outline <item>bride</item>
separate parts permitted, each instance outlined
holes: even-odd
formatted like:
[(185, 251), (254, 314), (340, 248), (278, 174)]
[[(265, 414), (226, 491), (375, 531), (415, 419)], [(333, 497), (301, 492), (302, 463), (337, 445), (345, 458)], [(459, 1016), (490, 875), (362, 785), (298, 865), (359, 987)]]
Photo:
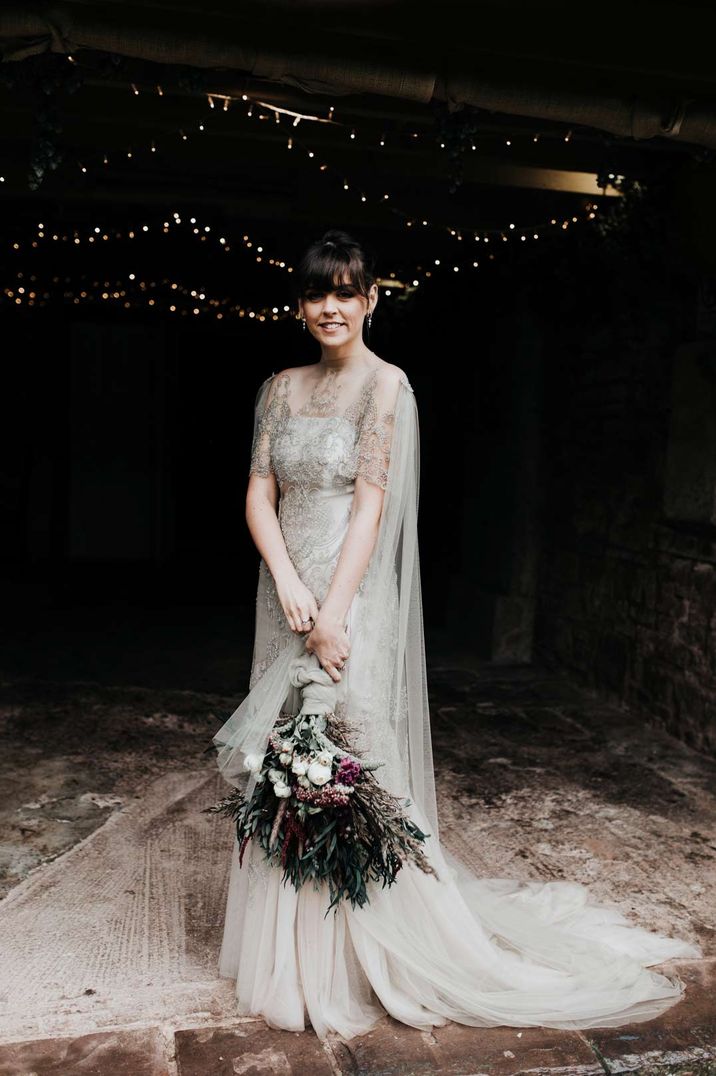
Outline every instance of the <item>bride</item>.
[(593, 903), (585, 886), (565, 881), (527, 882), (479, 877), (440, 844), (431, 747), (417, 535), (419, 440), (417, 405), (407, 374), (371, 351), (362, 338), (364, 321), (369, 325), (379, 296), (369, 255), (345, 232), (329, 231), (306, 251), (295, 276), (302, 323), (321, 345), (319, 361), (275, 373), (258, 388), (246, 506), (247, 524), (260, 555), (254, 649), (247, 697), (214, 737), (220, 770), (230, 783), (251, 793), (256, 783), (243, 766), (251, 751), (263, 758), (267, 738), (281, 710), (296, 714), (300, 701), (290, 671), (300, 660), (318, 662), (335, 689), (336, 713), (349, 722), (356, 751), (383, 763), (374, 774), (384, 787), (407, 802), (406, 811), (427, 836), (424, 849), (437, 874), (429, 874), (407, 861), (390, 887), (368, 882), (369, 901), (358, 908), (345, 899), (329, 914), (327, 883), (294, 888), (252, 839), (239, 865), (239, 842), (234, 845), (219, 971), (235, 981), (239, 1014), (261, 1015), (271, 1027), (303, 1031), (307, 1019), (321, 1039), (334, 1032), (346, 1038), (368, 1031), (385, 1013), (424, 1031), (452, 1020), (474, 1026), (540, 1026), (570, 1029), (610, 1026), (652, 1019), (681, 998), (683, 980), (648, 969), (670, 958), (702, 956), (698, 947), (633, 926), (616, 908)]

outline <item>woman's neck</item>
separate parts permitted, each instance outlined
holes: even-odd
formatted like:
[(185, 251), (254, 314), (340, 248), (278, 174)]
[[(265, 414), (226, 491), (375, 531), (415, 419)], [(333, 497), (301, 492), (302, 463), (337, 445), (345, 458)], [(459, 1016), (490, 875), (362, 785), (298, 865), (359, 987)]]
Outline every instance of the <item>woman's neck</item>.
[(364, 369), (374, 364), (377, 358), (370, 350), (366, 349), (355, 355), (351, 354), (347, 355), (323, 354), (319, 360), (317, 366), (326, 370), (345, 371)]

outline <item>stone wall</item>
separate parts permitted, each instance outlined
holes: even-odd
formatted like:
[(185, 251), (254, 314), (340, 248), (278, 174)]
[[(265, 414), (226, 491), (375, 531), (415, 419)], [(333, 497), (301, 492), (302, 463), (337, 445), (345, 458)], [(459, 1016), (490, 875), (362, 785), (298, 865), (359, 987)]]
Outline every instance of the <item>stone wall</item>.
[(553, 333), (546, 359), (542, 550), (539, 569), (535, 634), (535, 658), (560, 665), (582, 683), (641, 712), (700, 750), (716, 752), (716, 353), (702, 281), (691, 296), (656, 290), (648, 302), (630, 304), (620, 297), (599, 325), (565, 324)]

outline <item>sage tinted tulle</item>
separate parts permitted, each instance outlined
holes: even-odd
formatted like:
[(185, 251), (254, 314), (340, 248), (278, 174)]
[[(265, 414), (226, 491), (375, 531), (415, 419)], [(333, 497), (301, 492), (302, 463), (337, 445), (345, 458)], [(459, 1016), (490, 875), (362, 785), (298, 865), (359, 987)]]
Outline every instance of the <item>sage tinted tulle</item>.
[[(328, 886), (294, 888), (250, 841), (240, 869), (235, 844), (218, 971), (236, 982), (237, 1012), (263, 1016), (269, 1026), (302, 1031), (309, 1023), (321, 1039), (334, 1032), (348, 1038), (366, 1031), (388, 1012), (403, 1023), (426, 1030), (451, 1020), (474, 1026), (542, 1026), (572, 1029), (650, 1020), (678, 1001), (685, 987), (679, 977), (651, 970), (664, 960), (702, 956), (690, 942), (661, 936), (632, 924), (615, 908), (593, 902), (586, 887), (576, 883), (481, 879), (440, 844), (430, 735), (417, 535), (419, 440), (416, 400), (406, 375), (395, 366), (373, 363), (358, 373), (316, 370), (315, 388), (301, 400), (291, 371), (267, 379), (257, 392), (251, 472), (275, 475), (280, 488), (279, 521), (293, 565), (320, 605), (327, 593), (349, 522), (358, 476), (385, 490), (378, 539), (346, 619), (352, 646), (338, 692), (337, 711), (352, 724), (357, 752), (385, 761), (375, 775), (393, 794), (411, 798), (410, 815), (428, 836), (425, 847), (438, 879), (407, 862), (390, 888), (369, 882), (370, 903), (354, 909), (347, 900), (328, 913)], [(288, 628), (267, 565), (260, 560), (255, 641), (248, 695), (215, 736), (219, 765), (227, 780), (251, 792), (254, 784), (242, 765), (246, 753), (263, 753), (268, 733), (282, 708), (297, 713), (299, 697), (288, 681), (288, 665), (306, 644)]]

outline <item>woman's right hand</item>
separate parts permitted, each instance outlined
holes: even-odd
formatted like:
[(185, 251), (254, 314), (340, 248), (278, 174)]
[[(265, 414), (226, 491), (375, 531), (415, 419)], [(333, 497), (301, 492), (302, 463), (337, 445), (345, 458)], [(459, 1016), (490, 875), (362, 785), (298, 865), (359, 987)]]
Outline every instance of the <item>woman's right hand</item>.
[(304, 634), (310, 632), (313, 628), (318, 615), (318, 608), (315, 598), (310, 590), (297, 575), (292, 579), (277, 581), (276, 586), (278, 597), (291, 630), (298, 634)]
[(326, 618), (325, 612), (319, 617), (313, 630), (306, 641), (306, 650), (315, 655), (321, 666), (331, 677), (336, 683), (342, 679), (341, 672), (350, 653), (350, 639), (343, 624), (332, 618)]

